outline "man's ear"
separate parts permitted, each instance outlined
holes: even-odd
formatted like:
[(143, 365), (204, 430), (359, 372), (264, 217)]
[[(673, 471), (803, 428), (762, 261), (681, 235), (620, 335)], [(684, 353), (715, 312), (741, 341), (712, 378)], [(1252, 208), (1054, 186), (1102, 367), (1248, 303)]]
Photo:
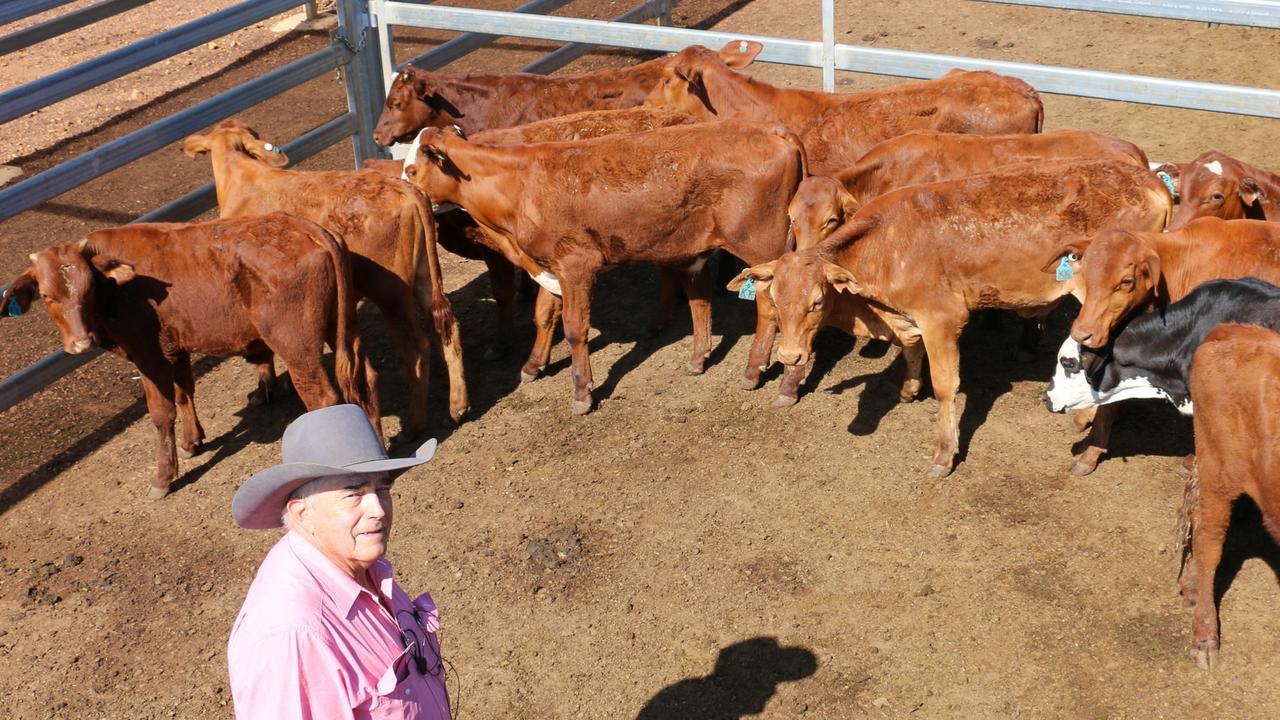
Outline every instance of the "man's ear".
[(763, 264), (747, 268), (741, 272), (727, 284), (727, 289), (736, 292), (744, 286), (748, 279), (754, 281), (754, 287), (759, 292), (767, 289), (773, 277), (776, 260)]
[(1254, 178), (1246, 177), (1239, 180), (1239, 195), (1244, 205), (1251, 206), (1266, 198), (1265, 192)]
[(33, 268), (29, 268), (17, 277), (0, 295), (0, 317), (15, 317), (26, 313), (39, 292)]
[(134, 265), (110, 257), (99, 255), (93, 255), (89, 260), (96, 270), (119, 285), (131, 281), (136, 275)]
[(183, 152), (189, 157), (194, 158), (209, 152), (210, 145), (208, 136), (197, 134), (193, 134), (184, 139), (183, 144)]
[(750, 65), (763, 49), (763, 45), (757, 41), (735, 40), (724, 45), (719, 52), (720, 59), (729, 67), (735, 69), (741, 69)]
[(1148, 250), (1143, 259), (1138, 264), (1137, 269), (1137, 273), (1142, 279), (1150, 290), (1154, 299), (1158, 300), (1160, 295), (1159, 288), (1159, 283), (1161, 271), (1161, 264), (1159, 256), (1153, 250)]
[(845, 292), (851, 295), (855, 295), (860, 294), (863, 290), (861, 286), (846, 269), (834, 263), (828, 262), (824, 262), (824, 272), (827, 282), (833, 286), (838, 292)]

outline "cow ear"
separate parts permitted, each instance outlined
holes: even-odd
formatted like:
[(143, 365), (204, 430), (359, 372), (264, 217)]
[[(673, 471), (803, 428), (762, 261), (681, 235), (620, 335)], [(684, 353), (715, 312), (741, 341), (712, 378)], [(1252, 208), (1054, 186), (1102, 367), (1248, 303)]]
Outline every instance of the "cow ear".
[(118, 284), (123, 284), (135, 278), (135, 269), (133, 265), (116, 259), (100, 255), (94, 255), (90, 260), (95, 269)]
[(429, 94), (427, 84), (427, 78), (420, 74), (414, 73), (408, 69), (404, 72), (412, 74), (407, 75), (408, 79), (406, 81), (412, 89), (414, 95), (419, 98), (426, 100)]
[(1079, 262), (1088, 246), (1090, 241), (1085, 240), (1070, 243), (1059, 248), (1041, 269), (1041, 272), (1052, 274), (1056, 274), (1059, 267), (1064, 257), (1071, 263)]
[(741, 272), (727, 284), (727, 290), (738, 292), (749, 280), (753, 281), (756, 291), (762, 291), (767, 289), (774, 275), (775, 260), (764, 264), (747, 268)]
[(27, 312), (38, 293), (38, 287), (33, 270), (29, 268), (17, 277), (0, 295), (0, 317), (16, 317)]
[(1164, 163), (1154, 169), (1155, 174), (1163, 173), (1169, 176), (1174, 185), (1174, 189), (1180, 191), (1180, 184), (1181, 166), (1177, 163)]
[(1239, 182), (1239, 194), (1242, 201), (1246, 206), (1251, 206), (1261, 200), (1266, 198), (1265, 194), (1261, 187), (1255, 179), (1250, 177), (1244, 177)]
[(720, 59), (729, 67), (735, 69), (741, 69), (750, 65), (763, 49), (763, 45), (757, 41), (735, 40), (726, 44), (719, 52)]
[(241, 146), (246, 153), (267, 165), (274, 168), (280, 168), (286, 166), (290, 160), (280, 147), (253, 137), (246, 135), (241, 138)]
[(197, 134), (193, 134), (184, 139), (183, 144), (183, 151), (188, 157), (195, 158), (210, 151), (210, 144), (208, 136)]
[(846, 222), (856, 213), (859, 208), (856, 200), (850, 195), (846, 193), (842, 195), (841, 202), (841, 206), (844, 214), (844, 218)]
[(824, 262), (824, 273), (828, 282), (839, 292), (845, 292), (851, 295), (855, 295), (859, 294), (864, 290), (861, 286), (846, 269), (834, 263), (828, 262)]
[(1143, 259), (1138, 263), (1138, 274), (1150, 289), (1152, 294), (1153, 299), (1159, 300), (1160, 296), (1159, 287), (1159, 281), (1161, 273), (1161, 264), (1159, 256), (1153, 251), (1148, 250)]
[(686, 57), (681, 57), (672, 65), (671, 70), (676, 76), (692, 85), (700, 86), (701, 82), (701, 68), (692, 58)]

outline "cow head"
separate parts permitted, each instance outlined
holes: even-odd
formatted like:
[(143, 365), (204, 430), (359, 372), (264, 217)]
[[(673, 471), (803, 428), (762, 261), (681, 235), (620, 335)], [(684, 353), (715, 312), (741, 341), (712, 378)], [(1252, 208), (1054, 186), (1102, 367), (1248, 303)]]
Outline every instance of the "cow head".
[[(1097, 235), (1086, 247), (1082, 264), (1084, 302), (1071, 330), (1071, 337), (1086, 347), (1099, 348), (1108, 344), (1111, 332), (1136, 311), (1158, 299), (1161, 276), (1160, 258), (1139, 234), (1118, 230), (1109, 230)], [(1063, 253), (1073, 253), (1073, 248), (1064, 248)]]
[(431, 127), (447, 127), (460, 121), (463, 116), (462, 111), (437, 91), (433, 73), (406, 66), (397, 76), (390, 87), (384, 106), (374, 130), (374, 138), (380, 145), (387, 146), (400, 142), (409, 143), (420, 129)]
[(1179, 166), (1180, 171), (1176, 181), (1179, 189), (1179, 206), (1170, 225), (1170, 230), (1180, 229), (1195, 219), (1202, 217), (1218, 217), (1224, 219), (1266, 219), (1262, 204), (1267, 199), (1263, 189), (1256, 179), (1247, 175), (1247, 166), (1218, 152), (1209, 152), (1189, 163)]
[(405, 159), (404, 176), (435, 202), (457, 202), (458, 184), (470, 179), (455, 163), (451, 155), (454, 149), (467, 144), (463, 131), (455, 125), (447, 129), (431, 127), (422, 130), (417, 139), (418, 148), (415, 154)]
[(727, 43), (718, 53), (699, 45), (689, 46), (673, 56), (663, 72), (660, 80), (646, 100), (646, 105), (666, 108), (685, 113), (700, 120), (712, 119), (718, 115), (718, 111), (708, 91), (706, 79), (708, 74), (727, 73), (747, 67), (763, 49), (763, 45), (755, 41), (736, 40)]
[(1183, 413), (1190, 414), (1192, 407), (1189, 397), (1172, 395), (1165, 389), (1166, 379), (1137, 363), (1128, 361), (1114, 350), (1101, 352), (1083, 346), (1068, 337), (1059, 350), (1055, 373), (1044, 395), (1046, 406), (1050, 411), (1059, 413), (1085, 409), (1129, 399), (1160, 398), (1174, 402)]
[(135, 277), (133, 265), (97, 253), (86, 239), (76, 243), (54, 246), (30, 255), (32, 265), (18, 277), (0, 299), (0, 306), (12, 311), (14, 305), (22, 312), (26, 311), (37, 294), (41, 297), (62, 338), (65, 351), (70, 354), (81, 354), (98, 344), (94, 323), (95, 300), (104, 283), (124, 284)]
[(801, 182), (788, 208), (788, 213), (795, 243), (794, 249), (802, 249), (815, 246), (824, 240), (849, 219), (857, 210), (857, 202), (838, 181), (826, 176), (811, 176)]
[(737, 292), (751, 279), (758, 297), (762, 295), (774, 309), (780, 332), (778, 358), (784, 365), (801, 366), (808, 362), (814, 338), (835, 305), (837, 293), (858, 294), (862, 289), (847, 270), (821, 257), (814, 248), (788, 253), (774, 261), (747, 268), (729, 283), (728, 288)]
[(235, 119), (226, 119), (217, 124), (208, 135), (193, 134), (184, 139), (183, 150), (188, 157), (194, 158), (219, 148), (224, 152), (231, 151), (249, 156), (273, 168), (285, 167), (290, 160), (280, 147), (261, 140), (257, 133), (247, 125)]

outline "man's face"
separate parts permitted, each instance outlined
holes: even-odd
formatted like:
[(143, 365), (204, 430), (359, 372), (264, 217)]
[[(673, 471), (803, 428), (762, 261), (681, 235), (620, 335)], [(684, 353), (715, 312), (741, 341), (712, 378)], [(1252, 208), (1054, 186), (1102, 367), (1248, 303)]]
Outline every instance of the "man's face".
[(384, 473), (333, 477), (322, 488), (305, 499), (290, 501), (290, 512), (295, 514), (295, 524), (324, 555), (358, 579), (357, 571), (365, 571), (386, 552), (392, 523), (391, 479)]

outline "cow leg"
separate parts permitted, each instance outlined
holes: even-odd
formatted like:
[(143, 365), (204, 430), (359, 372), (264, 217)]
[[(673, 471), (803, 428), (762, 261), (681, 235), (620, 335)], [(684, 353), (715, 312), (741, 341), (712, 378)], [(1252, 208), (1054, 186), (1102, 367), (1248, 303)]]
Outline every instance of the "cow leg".
[[(688, 292), (683, 272), (678, 269), (664, 267), (660, 269), (660, 285), (658, 301), (656, 308), (649, 320), (646, 331), (650, 336), (658, 336), (666, 327), (670, 321), (677, 298), (677, 287), (685, 285)], [(690, 303), (692, 313), (692, 297)]]
[(561, 299), (544, 288), (539, 287), (534, 309), (535, 339), (529, 356), (521, 371), (521, 382), (528, 382), (537, 378), (548, 363), (553, 342), (555, 325), (561, 314), (563, 303)]
[(501, 255), (486, 248), (483, 259), (487, 268), (490, 282), (498, 313), (497, 339), (485, 352), (483, 358), (487, 361), (495, 360), (507, 354), (510, 339), (513, 335), (516, 273), (516, 268)]
[(741, 382), (741, 388), (752, 391), (759, 386), (761, 373), (766, 369), (772, 356), (774, 340), (778, 329), (772, 304), (762, 293), (757, 293), (755, 304), (757, 316), (755, 329), (746, 367)]
[(273, 395), (277, 395), (285, 389), (284, 384), (279, 381), (275, 371), (274, 354), (271, 351), (245, 356), (246, 361), (254, 365), (258, 376), (258, 387), (248, 395), (248, 402), (249, 406), (261, 406), (271, 402)]
[[(428, 399), (431, 345), (429, 336), (403, 312), (393, 312), (384, 307), (384, 314), (389, 332), (404, 362), (409, 389), (408, 407), (401, 431), (392, 442), (413, 439), (426, 430), (428, 422)], [(375, 393), (377, 388), (370, 388)]]
[(1216, 463), (1202, 463), (1199, 469), (1200, 479), (1200, 496), (1194, 513), (1193, 550), (1198, 585), (1194, 612), (1190, 656), (1201, 669), (1211, 669), (1216, 663), (1220, 642), (1218, 613), (1214, 591), (1214, 584), (1231, 512), (1231, 501), (1213, 489), (1223, 484), (1218, 477), (1219, 469)]
[(570, 348), (573, 389), (572, 413), (579, 415), (588, 413), (592, 408), (593, 377), (590, 365), (588, 341), (589, 337), (591, 292), (595, 278), (603, 262), (599, 256), (580, 251), (569, 257), (562, 258), (560, 280), (563, 293), (563, 323), (565, 338)]
[(911, 339), (905, 339), (901, 354), (905, 364), (904, 377), (899, 396), (901, 402), (906, 403), (915, 400), (922, 386), (922, 372), (925, 349), (919, 338), (915, 337)]
[(174, 393), (176, 388), (173, 368), (166, 362), (159, 360), (145, 368), (139, 366), (149, 415), (157, 434), (157, 468), (148, 493), (149, 499), (158, 499), (166, 496), (173, 481), (177, 477), (178, 463), (175, 442), (174, 424), (176, 417)]
[(693, 340), (693, 350), (691, 358), (686, 368), (689, 374), (699, 375), (704, 372), (706, 359), (710, 355), (712, 331), (711, 304), (711, 265), (703, 258), (695, 262), (693, 266), (678, 271), (678, 279), (687, 296), (692, 320)]
[(939, 404), (935, 451), (929, 477), (936, 479), (944, 477), (951, 472), (959, 446), (958, 414), (955, 401), (959, 386), (959, 361), (958, 338), (963, 323), (940, 319), (921, 324), (923, 343), (930, 360), (930, 369), (934, 395)]
[[(426, 260), (420, 263), (419, 275), (414, 285), (414, 289), (420, 307), (427, 318), (438, 343), (438, 347), (446, 365), (449, 382), (449, 413), (455, 423), (459, 423), (470, 409), (468, 393), (466, 384), (459, 325), (450, 308), (447, 313), (440, 313), (445, 318), (439, 322), (433, 313), (430, 281), (425, 271)], [(424, 371), (422, 375), (423, 385), (423, 411), (425, 420), (426, 383), (429, 369), (427, 356), (423, 357)]]
[(784, 366), (783, 373), (778, 395), (772, 403), (774, 407), (788, 407), (798, 403), (798, 389), (800, 384), (806, 376), (809, 366), (809, 362), (801, 365)]
[(321, 360), (322, 343), (318, 342), (310, 350), (305, 347), (291, 348), (274, 348), (288, 367), (296, 391), (308, 412), (344, 402), (325, 370)]
[(205, 434), (197, 416), (194, 403), (194, 381), (191, 368), (189, 353), (182, 351), (175, 357), (174, 364), (175, 387), (174, 392), (177, 406), (182, 418), (183, 435), (179, 450), (183, 458), (190, 458), (194, 456), (205, 438)]
[(1085, 476), (1094, 472), (1102, 456), (1106, 451), (1114, 421), (1118, 411), (1118, 407), (1115, 403), (1097, 407), (1089, 433), (1081, 444), (1081, 449), (1075, 458), (1076, 462), (1070, 474), (1076, 476)]

